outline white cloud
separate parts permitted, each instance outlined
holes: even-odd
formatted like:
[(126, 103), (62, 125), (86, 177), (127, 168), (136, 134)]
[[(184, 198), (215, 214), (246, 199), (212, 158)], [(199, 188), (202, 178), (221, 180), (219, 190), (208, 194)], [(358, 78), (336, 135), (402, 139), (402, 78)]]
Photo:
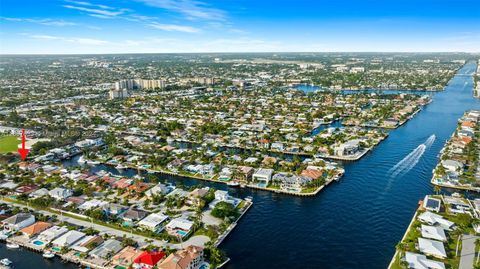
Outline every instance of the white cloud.
[(136, 0), (142, 2), (147, 5), (164, 9), (184, 15), (187, 19), (200, 19), (204, 20), (225, 21), (226, 19), (226, 15), (225, 11), (209, 6), (208, 4), (200, 1), (194, 0)]
[(73, 9), (83, 11), (89, 13), (89, 15), (98, 17), (103, 18), (108, 18), (115, 17), (117, 16), (125, 13), (126, 9), (123, 9), (114, 11), (109, 8), (108, 9), (94, 8), (90, 8), (79, 6), (68, 5), (64, 5), (62, 6), (69, 9)]
[(38, 34), (34, 35), (29, 35), (30, 38), (44, 40), (58, 40), (67, 42), (72, 43), (84, 45), (90, 45), (97, 46), (109, 44), (109, 42), (105, 40), (94, 39), (90, 38), (76, 37), (66, 37), (47, 35)]
[(148, 25), (156, 29), (167, 31), (174, 31), (190, 33), (196, 33), (200, 31), (200, 29), (188, 26), (186, 26), (170, 24), (151, 23)]
[(0, 18), (7, 21), (18, 22), (23, 22), (32, 23), (50, 26), (68, 26), (77, 25), (76, 23), (62, 20), (56, 20), (48, 18), (43, 19), (23, 18), (1, 17), (3, 18)]

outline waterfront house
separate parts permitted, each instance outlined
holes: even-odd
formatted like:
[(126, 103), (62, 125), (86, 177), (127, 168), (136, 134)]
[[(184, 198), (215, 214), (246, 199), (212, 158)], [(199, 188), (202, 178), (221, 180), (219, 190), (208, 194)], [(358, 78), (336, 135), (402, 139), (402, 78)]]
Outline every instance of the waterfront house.
[(430, 255), (438, 258), (443, 259), (447, 257), (445, 249), (443, 243), (439, 241), (422, 238), (418, 238), (418, 244), (419, 250), (423, 253), (427, 255)]
[(135, 248), (130, 246), (127, 246), (115, 255), (113, 256), (111, 260), (112, 264), (120, 267), (127, 268), (134, 263), (134, 261), (138, 256), (142, 254), (143, 253), (139, 251)]
[(463, 170), (463, 165), (461, 162), (453, 160), (443, 160), (441, 163), (444, 168), (451, 172), (458, 172)]
[(164, 228), (164, 224), (169, 218), (168, 216), (160, 213), (152, 213), (143, 219), (139, 222), (136, 224), (140, 227), (154, 232), (161, 232)]
[(78, 241), (73, 245), (71, 246), (71, 250), (72, 249), (79, 252), (86, 253), (92, 249), (99, 245), (103, 242), (103, 238), (101, 236), (95, 235), (89, 235), (91, 236), (86, 236)]
[(236, 198), (230, 196), (227, 191), (220, 190), (216, 190), (214, 194), (215, 195), (215, 199), (211, 202), (210, 201), (209, 208), (211, 209), (215, 208), (216, 205), (220, 202), (225, 202), (231, 204), (235, 207), (237, 207), (241, 201), (240, 199)]
[(53, 226), (40, 233), (36, 240), (40, 241), (46, 244), (59, 237), (69, 231), (68, 230), (68, 229), (64, 227), (57, 226)]
[(159, 183), (158, 184), (146, 191), (145, 194), (147, 197), (151, 197), (154, 195), (165, 195), (172, 191), (174, 188), (175, 187), (164, 185), (166, 184)]
[(68, 247), (72, 246), (75, 243), (84, 237), (85, 237), (85, 233), (74, 230), (71, 230), (56, 239), (52, 242), (53, 247), (59, 248)]
[(165, 260), (158, 265), (158, 269), (195, 269), (199, 268), (204, 262), (204, 253), (202, 247), (191, 245), (184, 249), (179, 250), (174, 253), (170, 254)]
[(408, 268), (413, 269), (445, 269), (445, 267), (444, 263), (437, 261), (436, 261), (429, 259), (424, 255), (419, 254), (410, 252), (405, 252), (405, 256), (403, 260), (408, 264)]
[(428, 195), (426, 195), (423, 201), (423, 207), (427, 210), (437, 212), (439, 212), (441, 207), (441, 200), (439, 199), (434, 198)]
[(247, 181), (249, 181), (251, 178), (254, 172), (254, 169), (252, 167), (246, 166), (239, 166), (237, 169), (239, 173), (243, 175), (243, 179)]
[(13, 231), (17, 231), (29, 226), (35, 223), (35, 218), (32, 214), (28, 213), (19, 213), (15, 215), (6, 219), (1, 222), (2, 223), (5, 230)]
[(455, 227), (455, 223), (445, 219), (441, 216), (437, 214), (428, 211), (419, 215), (418, 218), (421, 222), (426, 223), (430, 225), (439, 226), (446, 230), (453, 230)]
[(73, 191), (69, 189), (63, 188), (58, 187), (49, 191), (49, 195), (53, 198), (57, 200), (64, 200), (69, 197), (73, 195)]
[(430, 239), (432, 239), (445, 242), (447, 239), (443, 228), (439, 227), (426, 225), (422, 224), (421, 227), (421, 231), (422, 237)]
[(204, 198), (207, 194), (209, 190), (209, 187), (206, 187), (202, 188), (197, 188), (189, 193), (188, 199), (186, 202), (187, 204), (192, 205), (198, 205), (201, 203), (203, 196)]
[(165, 256), (165, 253), (161, 251), (144, 251), (139, 255), (135, 258), (133, 263), (135, 268), (150, 269), (157, 265)]
[(111, 257), (122, 249), (122, 244), (120, 241), (113, 239), (108, 239), (89, 253), (89, 255), (95, 258), (110, 259)]
[(254, 172), (252, 176), (252, 180), (256, 182), (260, 185), (264, 187), (267, 187), (272, 178), (273, 170), (274, 169), (270, 169), (260, 168)]
[(20, 230), (23, 234), (25, 236), (29, 238), (30, 238), (44, 231), (52, 226), (50, 223), (40, 221), (35, 223)]
[(360, 149), (360, 144), (361, 140), (359, 139), (354, 139), (349, 141), (348, 141), (335, 147), (334, 151), (335, 155), (340, 156), (349, 156), (354, 155), (358, 153)]
[(193, 227), (193, 222), (184, 218), (180, 217), (181, 218), (177, 218), (173, 219), (165, 226), (166, 230), (170, 235), (183, 237), (187, 236), (191, 231), (192, 225)]

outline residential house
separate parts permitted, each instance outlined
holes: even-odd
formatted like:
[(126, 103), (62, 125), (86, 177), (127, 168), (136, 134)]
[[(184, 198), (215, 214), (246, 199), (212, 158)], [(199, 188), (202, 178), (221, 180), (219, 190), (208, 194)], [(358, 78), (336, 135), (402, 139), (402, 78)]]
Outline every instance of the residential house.
[(258, 184), (264, 187), (268, 186), (268, 185), (272, 178), (273, 170), (274, 169), (270, 169), (260, 168), (254, 172), (252, 176), (252, 180), (258, 182)]
[(130, 246), (127, 246), (115, 255), (113, 256), (111, 260), (113, 265), (120, 266), (118, 267), (128, 268), (133, 264), (135, 259), (140, 255), (143, 253), (139, 251), (135, 248)]
[(23, 234), (25, 236), (29, 238), (30, 238), (39, 234), (52, 226), (50, 223), (40, 221), (35, 223), (20, 230)]
[(445, 249), (443, 243), (439, 241), (422, 238), (418, 238), (418, 245), (420, 252), (424, 253), (424, 254), (433, 256), (438, 258), (443, 259), (447, 257)]
[(72, 190), (58, 187), (54, 189), (49, 191), (49, 195), (53, 198), (57, 200), (64, 200), (69, 197), (73, 195), (73, 194)]
[(181, 218), (176, 218), (171, 220), (165, 227), (168, 233), (168, 234), (182, 238), (187, 236), (191, 231), (192, 227), (194, 223), (192, 221), (179, 217)]
[(191, 245), (184, 249), (179, 250), (174, 253), (170, 254), (165, 260), (158, 265), (158, 269), (195, 269), (199, 268), (204, 262), (204, 253), (202, 247)]
[(71, 230), (54, 240), (52, 243), (53, 246), (58, 248), (69, 247), (84, 237), (85, 237), (85, 233), (74, 230)]
[(120, 241), (113, 239), (108, 239), (96, 248), (89, 252), (89, 255), (96, 258), (109, 259), (115, 254), (121, 250), (122, 248), (122, 244)]
[(20, 230), (31, 225), (35, 223), (35, 218), (32, 214), (28, 213), (19, 213), (15, 215), (6, 219), (1, 222), (2, 223), (5, 230), (16, 231)]
[(419, 254), (410, 252), (405, 252), (405, 254), (404, 261), (408, 264), (408, 268), (413, 269), (445, 269), (445, 267), (444, 263), (437, 261), (436, 261), (429, 259), (424, 255)]
[(144, 251), (134, 259), (134, 267), (137, 268), (141, 268), (150, 269), (157, 265), (165, 256), (165, 253), (161, 251), (154, 251), (150, 252), (148, 251)]
[(152, 213), (137, 223), (139, 227), (150, 230), (154, 232), (161, 232), (164, 228), (164, 224), (169, 218), (168, 216), (160, 213)]

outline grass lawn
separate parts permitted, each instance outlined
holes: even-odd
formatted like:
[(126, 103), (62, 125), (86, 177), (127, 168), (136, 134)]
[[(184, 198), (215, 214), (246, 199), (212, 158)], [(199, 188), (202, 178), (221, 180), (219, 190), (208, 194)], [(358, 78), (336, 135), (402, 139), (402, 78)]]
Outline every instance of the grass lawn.
[(17, 152), (18, 146), (20, 144), (20, 140), (15, 136), (10, 136), (4, 136), (0, 137), (0, 154), (5, 153), (13, 152)]

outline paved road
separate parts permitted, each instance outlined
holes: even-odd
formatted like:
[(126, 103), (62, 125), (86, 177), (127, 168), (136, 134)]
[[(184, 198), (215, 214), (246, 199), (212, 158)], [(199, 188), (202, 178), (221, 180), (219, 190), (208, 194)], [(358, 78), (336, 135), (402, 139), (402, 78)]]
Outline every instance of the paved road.
[(472, 235), (462, 235), (462, 247), (460, 261), (459, 269), (473, 269), (473, 264), (475, 257), (475, 242), (479, 237)]

